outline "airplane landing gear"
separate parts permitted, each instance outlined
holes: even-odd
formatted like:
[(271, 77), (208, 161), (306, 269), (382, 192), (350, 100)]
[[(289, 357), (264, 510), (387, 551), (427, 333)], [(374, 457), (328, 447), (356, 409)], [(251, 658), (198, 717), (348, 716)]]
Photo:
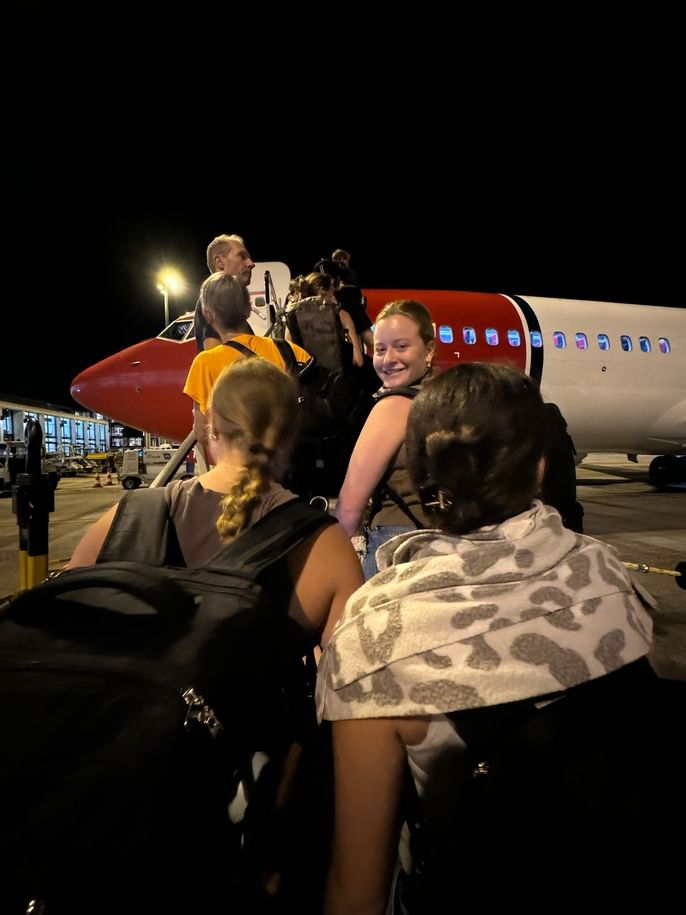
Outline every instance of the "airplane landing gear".
[(670, 488), (686, 488), (686, 455), (663, 455), (653, 459), (649, 467), (650, 482), (659, 490)]

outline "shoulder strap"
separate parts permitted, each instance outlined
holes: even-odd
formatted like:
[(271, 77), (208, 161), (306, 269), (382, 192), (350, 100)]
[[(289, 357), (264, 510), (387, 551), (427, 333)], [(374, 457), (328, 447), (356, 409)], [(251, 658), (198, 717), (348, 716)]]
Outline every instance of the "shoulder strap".
[(414, 514), (409, 506), (398, 492), (386, 481), (382, 480), (378, 487), (379, 497), (379, 501), (375, 511), (379, 511), (381, 499), (386, 495), (396, 504), (411, 521), (417, 529), (424, 529), (424, 525)]
[[(407, 516), (417, 529), (421, 529), (425, 527), (414, 514), (403, 498), (387, 481), (391, 471), (387, 471), (380, 481), (372, 495), (372, 503), (370, 513), (370, 521), (379, 510), (384, 496), (388, 496), (403, 512)], [(399, 386), (391, 389), (382, 388), (373, 395), (373, 399), (377, 402), (385, 397), (397, 395), (413, 399), (419, 392), (419, 388), (412, 386)]]
[(258, 354), (248, 347), (243, 344), (238, 342), (234, 340), (229, 340), (224, 343), (225, 346), (229, 346), (242, 354), (242, 355), (251, 357), (252, 356), (257, 356)]
[(289, 342), (284, 339), (273, 339), (286, 365), (287, 370), (290, 375), (295, 376), (297, 375), (298, 367), (298, 363), (294, 352)]
[(100, 562), (125, 560), (142, 562), (155, 566), (162, 566), (169, 562), (183, 564), (174, 526), (170, 523), (169, 508), (163, 487), (152, 487), (127, 492), (120, 501), (112, 523), (96, 561)]
[(219, 550), (207, 565), (216, 570), (235, 570), (238, 565), (256, 575), (287, 554), (313, 533), (323, 527), (337, 522), (331, 515), (311, 507), (298, 499), (294, 499), (275, 508), (233, 541)]
[(419, 392), (419, 388), (412, 386), (399, 386), (391, 389), (381, 387), (373, 396), (374, 400), (377, 401), (386, 397), (396, 395), (404, 396), (410, 398), (416, 397)]
[[(294, 377), (298, 377), (299, 365), (296, 356), (290, 344), (287, 340), (279, 338), (272, 338), (272, 342), (276, 345), (283, 359), (289, 374)], [(229, 340), (224, 343), (224, 345), (231, 347), (245, 356), (256, 356), (260, 355), (248, 347), (234, 340)]]

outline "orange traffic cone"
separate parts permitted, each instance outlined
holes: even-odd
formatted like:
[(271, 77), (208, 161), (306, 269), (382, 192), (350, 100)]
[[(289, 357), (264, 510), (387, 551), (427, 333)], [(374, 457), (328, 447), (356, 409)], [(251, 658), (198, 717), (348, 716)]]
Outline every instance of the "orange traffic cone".
[(113, 483), (111, 471), (107, 473), (106, 483), (105, 485), (109, 486), (114, 485)]
[(102, 486), (99, 473), (96, 473), (95, 479), (94, 488), (101, 488)]

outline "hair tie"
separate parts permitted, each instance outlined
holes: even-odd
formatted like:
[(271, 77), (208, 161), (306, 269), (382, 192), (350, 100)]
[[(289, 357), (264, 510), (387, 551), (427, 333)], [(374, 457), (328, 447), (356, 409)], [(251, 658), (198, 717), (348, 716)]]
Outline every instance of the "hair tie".
[(426, 508), (431, 508), (442, 512), (446, 512), (452, 508), (454, 504), (454, 495), (450, 490), (433, 483), (429, 483), (419, 488), (419, 492), (422, 503)]

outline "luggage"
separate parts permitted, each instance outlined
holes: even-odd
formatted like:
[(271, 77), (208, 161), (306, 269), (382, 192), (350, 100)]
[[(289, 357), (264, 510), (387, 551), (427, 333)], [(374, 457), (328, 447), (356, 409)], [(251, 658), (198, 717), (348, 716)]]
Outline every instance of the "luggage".
[(288, 787), (292, 782), (293, 761), (316, 729), (311, 687), (302, 662), (302, 633), (287, 615), (290, 587), (282, 557), (332, 518), (295, 500), (273, 510), (201, 568), (183, 568), (162, 489), (146, 489), (126, 493), (96, 565), (68, 571), (21, 594), (4, 607), (0, 622), (0, 703), (4, 732), (0, 769), (0, 853), (3, 864), (0, 905), (3, 915), (23, 915), (31, 899), (40, 900), (46, 915), (184, 915), (273, 911), (272, 891), (283, 874)]
[(492, 911), (523, 910), (532, 915), (587, 913), (594, 915), (654, 912), (664, 915), (683, 911), (680, 844), (670, 842), (671, 823), (681, 823), (686, 813), (686, 793), (683, 788), (686, 742), (682, 724), (686, 698), (686, 682), (658, 679), (645, 657), (605, 676), (551, 696), (448, 714), (467, 747), (464, 773), (454, 773), (464, 781), (451, 838), (442, 844), (426, 842), (420, 812), (411, 819), (414, 874), (400, 879), (394, 913), (446, 915), (460, 908)]

